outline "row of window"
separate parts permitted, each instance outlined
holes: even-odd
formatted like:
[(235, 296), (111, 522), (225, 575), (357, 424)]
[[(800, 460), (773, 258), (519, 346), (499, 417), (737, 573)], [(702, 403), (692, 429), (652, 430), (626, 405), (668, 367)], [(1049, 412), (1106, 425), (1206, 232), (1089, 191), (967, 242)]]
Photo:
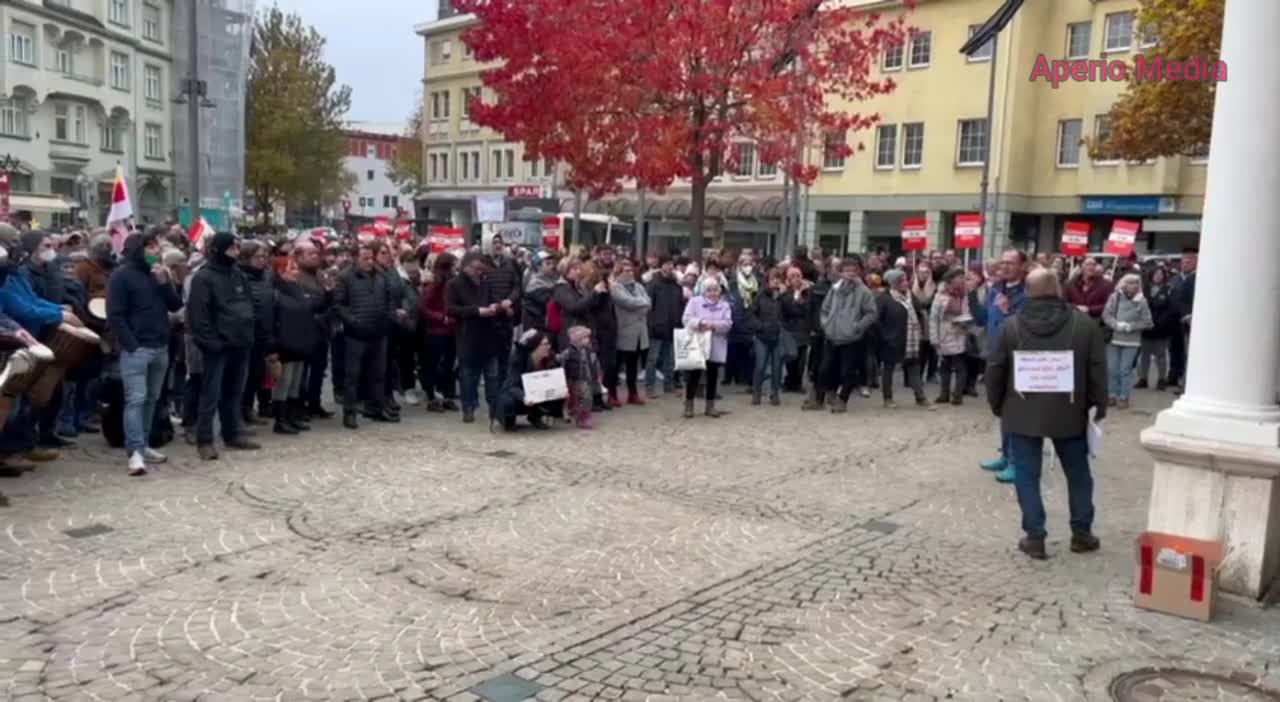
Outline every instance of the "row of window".
[[(398, 195), (384, 195), (382, 199), (382, 208), (399, 208)], [(377, 207), (377, 196), (362, 197), (358, 197), (358, 206), (362, 208), (367, 207)]]
[[(450, 117), (452, 100), (450, 90), (431, 91), (428, 96), (430, 121), (435, 122), (447, 121)], [(460, 89), (459, 93), (462, 107), (461, 116), (464, 121), (470, 120), (470, 107), (472, 101), (480, 98), (482, 89), (479, 85)]]
[[(35, 39), (37, 30), (33, 25), (15, 21), (11, 24), (9, 38), (9, 59), (14, 63), (34, 67), (38, 65)], [(109, 83), (112, 88), (127, 92), (132, 89), (131, 56), (125, 53), (112, 51), (109, 56)], [(79, 72), (80, 52), (76, 46), (56, 47), (49, 68), (69, 77), (78, 78), (92, 77)], [(144, 64), (144, 98), (158, 107), (164, 100), (164, 79), (162, 67), (152, 64)]]
[[(142, 38), (159, 43), (163, 41), (161, 32), (162, 26), (162, 10), (160, 5), (149, 2), (143, 4), (142, 13)], [(132, 28), (132, 0), (109, 0), (107, 21), (114, 25), (126, 28)], [(46, 0), (46, 4), (52, 5), (69, 9), (75, 9), (70, 0)]]
[(396, 157), (398, 150), (396, 144), (387, 142), (350, 139), (348, 145), (348, 156), (355, 157), (366, 157), (371, 159), (392, 160)]
[[(54, 127), (51, 140), (84, 146), (88, 145), (89, 124), (88, 108), (82, 104), (55, 101), (54, 106)], [(14, 99), (0, 99), (0, 135), (24, 138), (30, 138), (30, 127), (26, 102)], [(124, 152), (126, 126), (113, 120), (104, 120), (99, 123), (100, 148), (105, 151)], [(153, 159), (165, 159), (163, 126), (155, 123), (145, 123), (143, 131), (144, 156)]]
[[(1138, 33), (1136, 13), (1130, 11), (1107, 14), (1104, 21), (1103, 53), (1127, 52), (1133, 48), (1136, 40), (1139, 48), (1149, 48), (1158, 42), (1154, 34), (1148, 32)], [(932, 52), (932, 31), (921, 31), (912, 35), (904, 45), (886, 47), (881, 56), (881, 69), (888, 72), (901, 70), (904, 66), (909, 69), (925, 68), (930, 64)], [(1067, 24), (1066, 57), (1070, 59), (1085, 59), (1091, 55), (1092, 33), (1092, 21), (1085, 21)], [(976, 62), (991, 60), (992, 44), (988, 42), (966, 60)], [(971, 25), (968, 30), (969, 36), (973, 35), (981, 25)]]
[[(489, 180), (496, 182), (515, 182), (517, 171), (515, 149), (510, 147), (503, 147), (490, 150), (490, 163)], [(479, 183), (485, 178), (482, 169), (482, 150), (475, 148), (460, 148), (457, 153), (457, 182), (462, 183)], [(427, 178), (430, 183), (450, 183), (450, 153), (429, 153), (427, 157)], [(529, 179), (535, 179), (555, 176), (555, 165), (550, 161), (527, 161), (525, 171)]]
[[(436, 40), (430, 44), (430, 63), (433, 65), (441, 65), (449, 63), (452, 59), (453, 55), (453, 41), (449, 39)], [(471, 49), (464, 42), (460, 42), (464, 60), (471, 60), (472, 56)]]

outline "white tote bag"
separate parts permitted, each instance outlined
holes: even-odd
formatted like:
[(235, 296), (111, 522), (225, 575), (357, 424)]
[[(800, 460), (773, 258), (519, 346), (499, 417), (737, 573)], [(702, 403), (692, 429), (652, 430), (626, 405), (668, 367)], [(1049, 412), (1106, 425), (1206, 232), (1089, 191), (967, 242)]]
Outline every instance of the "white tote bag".
[(673, 346), (675, 359), (674, 368), (678, 371), (684, 371), (705, 370), (710, 353), (711, 341), (711, 332), (697, 332), (681, 328), (674, 330)]

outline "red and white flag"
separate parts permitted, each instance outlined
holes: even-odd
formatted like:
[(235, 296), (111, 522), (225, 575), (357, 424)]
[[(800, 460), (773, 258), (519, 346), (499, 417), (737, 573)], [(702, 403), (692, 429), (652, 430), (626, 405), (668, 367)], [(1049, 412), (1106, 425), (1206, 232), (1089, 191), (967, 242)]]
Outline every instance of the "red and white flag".
[(205, 218), (199, 217), (192, 225), (188, 232), (189, 240), (197, 250), (203, 250), (203, 240), (208, 236), (213, 235), (213, 230)]
[(118, 164), (113, 184), (111, 206), (107, 219), (107, 224), (111, 232), (113, 248), (117, 254), (122, 250), (124, 239), (128, 234), (128, 227), (127, 220), (133, 217), (134, 213), (124, 176), (123, 168)]

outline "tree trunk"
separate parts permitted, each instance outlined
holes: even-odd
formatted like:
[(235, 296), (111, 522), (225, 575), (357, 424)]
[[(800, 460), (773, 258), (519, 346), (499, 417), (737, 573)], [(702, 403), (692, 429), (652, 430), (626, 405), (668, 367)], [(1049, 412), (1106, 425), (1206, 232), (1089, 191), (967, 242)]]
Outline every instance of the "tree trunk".
[(710, 180), (699, 174), (694, 174), (691, 186), (691, 207), (689, 223), (690, 237), (690, 256), (694, 261), (701, 262), (704, 242), (703, 232), (706, 204), (706, 195)]
[[(573, 241), (581, 243), (582, 239), (581, 235), (580, 222), (582, 212), (583, 202), (581, 190), (575, 188), (571, 232)], [(565, 251), (569, 250), (571, 242), (570, 238), (566, 235), (564, 245)]]

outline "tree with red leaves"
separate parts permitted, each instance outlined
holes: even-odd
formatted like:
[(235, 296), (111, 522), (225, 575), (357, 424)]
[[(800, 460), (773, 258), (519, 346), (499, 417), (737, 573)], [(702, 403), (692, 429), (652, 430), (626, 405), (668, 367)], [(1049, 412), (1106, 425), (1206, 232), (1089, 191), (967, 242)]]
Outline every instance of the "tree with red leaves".
[[(909, 31), (902, 16), (888, 18), (824, 0), (461, 0), (459, 10), (476, 14), (479, 22), (462, 37), (479, 61), (495, 62), (481, 77), (495, 99), (471, 105), (471, 119), (525, 145), (526, 157), (556, 160), (569, 166), (567, 185), (599, 196), (620, 191), (624, 180), (660, 192), (679, 178), (691, 181), (691, 254), (701, 256), (707, 187), (717, 175), (736, 166), (734, 142), (751, 141), (761, 162), (775, 163), (801, 183), (812, 183), (820, 170), (803, 156), (812, 145), (826, 143), (826, 136), (869, 128), (878, 118), (846, 110), (847, 106), (893, 90), (893, 81), (872, 79), (872, 67), (884, 46), (903, 43)], [(844, 157), (853, 152), (846, 139), (834, 139), (834, 148)]]

